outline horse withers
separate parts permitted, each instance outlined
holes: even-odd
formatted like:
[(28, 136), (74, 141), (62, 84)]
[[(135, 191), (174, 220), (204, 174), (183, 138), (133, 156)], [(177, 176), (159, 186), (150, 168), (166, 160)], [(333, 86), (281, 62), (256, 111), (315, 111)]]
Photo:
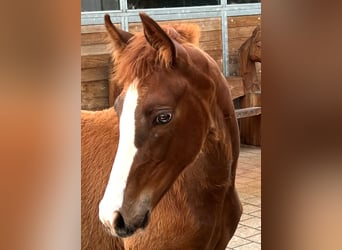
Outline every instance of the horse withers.
[[(134, 35), (116, 28), (112, 23), (108, 15), (105, 16), (105, 25), (110, 36), (113, 48), (114, 78), (124, 89), (115, 102), (114, 108), (119, 118), (119, 138), (117, 151), (105, 191), (99, 206), (99, 218), (107, 230), (114, 237), (122, 238), (125, 249), (225, 249), (235, 231), (241, 215), (242, 209), (235, 187), (235, 176), (239, 150), (239, 138), (237, 122), (228, 85), (215, 61), (197, 46), (199, 38), (199, 28), (193, 25), (160, 26), (146, 14), (140, 13), (144, 31)], [(103, 182), (94, 176), (93, 182)]]

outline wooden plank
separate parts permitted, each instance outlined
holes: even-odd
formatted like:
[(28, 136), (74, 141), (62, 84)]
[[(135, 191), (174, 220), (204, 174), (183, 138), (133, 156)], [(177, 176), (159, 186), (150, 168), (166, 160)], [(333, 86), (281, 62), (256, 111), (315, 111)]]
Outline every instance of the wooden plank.
[(243, 27), (229, 28), (228, 31), (228, 36), (230, 39), (239, 38), (249, 38), (252, 34), (256, 26), (245, 26)]
[(81, 68), (83, 69), (101, 67), (107, 67), (111, 65), (111, 56), (108, 54), (101, 54), (99, 55), (94, 55), (82, 56), (81, 59)]
[(103, 44), (95, 44), (93, 45), (81, 46), (81, 56), (98, 55), (109, 54), (111, 53), (111, 49), (109, 45)]
[(233, 50), (235, 51), (229, 51), (229, 69), (230, 75), (235, 76), (239, 76), (239, 62), (240, 60), (239, 55), (237, 50)]
[(230, 63), (229, 66), (229, 72), (231, 76), (237, 76), (241, 75), (239, 73), (239, 64), (234, 63)]
[(256, 62), (255, 64), (256, 66), (257, 76), (257, 80), (260, 86), (261, 86), (261, 63), (260, 62)]
[(97, 110), (101, 110), (109, 107), (108, 102), (108, 98), (104, 98), (102, 97), (100, 98), (93, 98), (89, 99), (85, 98), (81, 99), (81, 109), (86, 110), (91, 110), (93, 111)]
[(81, 69), (81, 82), (87, 82), (92, 81), (105, 80), (109, 78), (109, 72), (108, 67), (96, 67), (98, 68)]
[(255, 26), (261, 23), (261, 16), (259, 15), (253, 15), (249, 16), (245, 16), (233, 17), (228, 17), (228, 27), (231, 28), (238, 27), (251, 26)]
[[(81, 28), (81, 32), (82, 34), (87, 33), (93, 33), (102, 32), (106, 32), (106, 28), (105, 28), (104, 24), (100, 24), (102, 25), (82, 25)], [(114, 23), (115, 26), (120, 28), (121, 26), (122, 25), (118, 23)]]
[(86, 82), (82, 82), (81, 85), (81, 108), (87, 110), (100, 110), (109, 107), (108, 102), (108, 94), (109, 96), (108, 87), (108, 81), (106, 80), (99, 80), (101, 81)]
[(207, 31), (201, 32), (200, 41), (205, 42), (203, 41), (208, 41), (218, 39), (221, 41), (222, 39), (222, 34), (221, 30), (210, 30), (212, 31)]
[(237, 38), (229, 40), (229, 52), (232, 53), (238, 53), (238, 51), (241, 46), (248, 38)]
[(257, 115), (261, 115), (261, 107), (251, 107), (247, 108), (237, 109), (235, 110), (236, 118), (238, 119), (250, 117), (257, 116)]
[(86, 82), (82, 82), (81, 85), (81, 93), (83, 98), (89, 98), (87, 99), (98, 97), (104, 97), (108, 98), (109, 94), (108, 89), (108, 81), (106, 80), (102, 80), (100, 81)]
[(106, 32), (99, 32), (95, 33), (87, 33), (81, 34), (81, 44), (82, 46), (86, 45), (99, 44), (108, 44), (110, 41)]
[(230, 88), (232, 97), (233, 100), (244, 95), (245, 94), (244, 89), (243, 81), (241, 77), (226, 77), (226, 79)]
[(222, 44), (220, 40), (214, 39), (210, 41), (200, 41), (199, 45), (201, 49), (205, 50), (203, 51), (212, 50), (222, 50)]
[(233, 53), (235, 54), (231, 53), (233, 54), (229, 54), (229, 63), (234, 64), (238, 64), (239, 62), (239, 55), (236, 53), (237, 54)]
[(217, 50), (213, 50), (209, 51), (206, 51), (210, 57), (214, 59), (216, 61), (222, 61), (222, 52)]

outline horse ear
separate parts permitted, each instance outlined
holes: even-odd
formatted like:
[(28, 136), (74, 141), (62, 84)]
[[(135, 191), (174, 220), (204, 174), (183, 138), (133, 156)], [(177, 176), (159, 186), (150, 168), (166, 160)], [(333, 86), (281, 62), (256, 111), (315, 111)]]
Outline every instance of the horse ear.
[(159, 59), (167, 66), (174, 64), (176, 57), (176, 47), (174, 43), (171, 39), (161, 27), (151, 18), (146, 14), (141, 12), (139, 14), (143, 24), (144, 32), (145, 37), (148, 42), (154, 49), (158, 51)]
[(134, 35), (130, 33), (122, 30), (114, 26), (112, 22), (111, 21), (110, 16), (107, 14), (106, 13), (104, 20), (105, 18), (105, 26), (112, 41), (114, 45), (114, 49), (118, 49), (120, 50), (124, 48), (127, 44), (129, 39)]

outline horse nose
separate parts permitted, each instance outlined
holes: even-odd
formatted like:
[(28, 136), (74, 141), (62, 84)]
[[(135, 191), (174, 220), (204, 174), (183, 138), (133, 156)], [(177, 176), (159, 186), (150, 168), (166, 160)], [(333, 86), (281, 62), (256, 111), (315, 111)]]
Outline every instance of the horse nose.
[(117, 212), (117, 216), (115, 218), (113, 222), (113, 226), (116, 234), (117, 235), (120, 237), (126, 237), (130, 236), (134, 233), (136, 229), (133, 227), (128, 225), (125, 221), (121, 213), (119, 212)]
[(123, 238), (128, 237), (135, 233), (136, 230), (140, 228), (145, 228), (148, 223), (149, 219), (150, 213), (148, 210), (143, 216), (138, 219), (137, 220), (134, 224), (130, 224), (126, 222), (123, 216), (120, 212), (117, 212), (117, 216), (115, 216), (115, 218), (113, 222), (113, 225), (116, 235)]

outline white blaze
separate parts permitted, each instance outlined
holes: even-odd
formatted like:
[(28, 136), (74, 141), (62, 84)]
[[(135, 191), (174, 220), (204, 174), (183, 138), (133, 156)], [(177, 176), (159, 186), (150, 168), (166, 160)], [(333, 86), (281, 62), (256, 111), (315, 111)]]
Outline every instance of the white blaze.
[(135, 133), (135, 111), (137, 104), (138, 94), (136, 82), (133, 82), (128, 88), (123, 104), (122, 112), (120, 118), (119, 131), (120, 129), (118, 149), (107, 186), (103, 198), (100, 203), (99, 208), (99, 217), (103, 224), (113, 226), (114, 214), (122, 205), (123, 201), (124, 190), (126, 186), (127, 178), (137, 150), (134, 143)]

